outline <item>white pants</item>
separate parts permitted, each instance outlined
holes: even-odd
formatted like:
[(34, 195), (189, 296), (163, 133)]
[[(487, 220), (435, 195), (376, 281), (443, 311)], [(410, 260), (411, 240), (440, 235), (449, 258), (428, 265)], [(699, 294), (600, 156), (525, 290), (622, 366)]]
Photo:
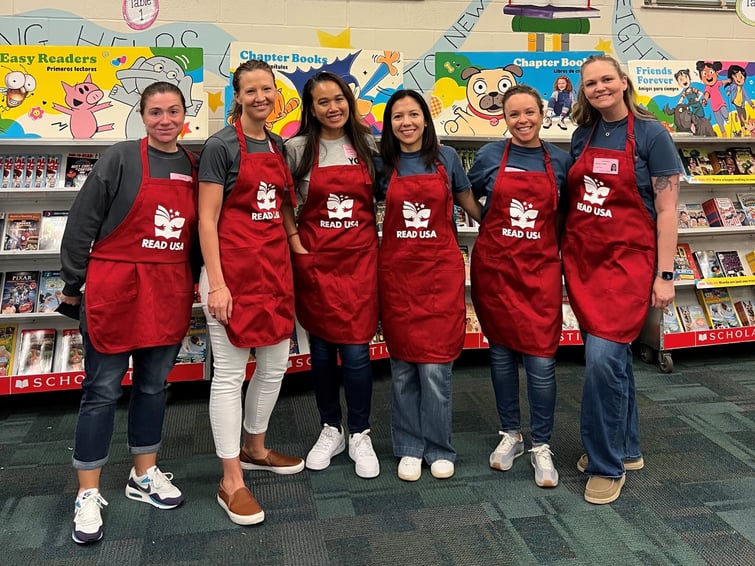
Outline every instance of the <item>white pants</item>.
[[(250, 349), (237, 347), (230, 343), (224, 326), (210, 316), (206, 305), (207, 297), (207, 281), (203, 270), (200, 282), (200, 291), (212, 352), (214, 374), (212, 379), (209, 406), (210, 419), (217, 457), (224, 459), (239, 457), (240, 450), (240, 432), (242, 424), (241, 390), (244, 380)], [(278, 397), (282, 381), (288, 365), (290, 340), (286, 338), (278, 344), (256, 348), (256, 369), (248, 387), (244, 403), (243, 429), (248, 433), (257, 434), (266, 432), (270, 418)]]

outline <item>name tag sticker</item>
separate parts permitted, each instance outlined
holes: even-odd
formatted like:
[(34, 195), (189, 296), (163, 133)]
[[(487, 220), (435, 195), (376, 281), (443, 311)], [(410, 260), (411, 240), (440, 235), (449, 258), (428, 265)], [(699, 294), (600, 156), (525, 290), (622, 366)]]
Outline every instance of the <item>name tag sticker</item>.
[(593, 173), (599, 173), (615, 175), (619, 174), (618, 159), (599, 158), (595, 158), (593, 164)]
[(355, 158), (358, 156), (357, 155), (356, 151), (352, 145), (346, 144), (343, 147), (344, 153), (347, 158)]
[(192, 182), (192, 177), (184, 174), (172, 172), (170, 174), (170, 179), (173, 180), (178, 180), (188, 182)]

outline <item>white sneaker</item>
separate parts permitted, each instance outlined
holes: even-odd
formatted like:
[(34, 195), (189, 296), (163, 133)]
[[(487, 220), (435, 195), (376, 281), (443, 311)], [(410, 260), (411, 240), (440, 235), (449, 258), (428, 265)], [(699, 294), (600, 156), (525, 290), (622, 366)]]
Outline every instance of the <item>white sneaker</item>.
[(499, 430), (499, 434), (502, 438), (495, 450), (491, 454), (489, 458), (490, 467), (496, 469), (503, 471), (510, 470), (513, 464), (514, 459), (520, 456), (524, 453), (524, 446), (522, 437), (520, 433), (510, 433)]
[(398, 477), (405, 481), (417, 481), (421, 476), (422, 459), (408, 456), (406, 456), (401, 458), (398, 467)]
[(380, 472), (380, 465), (372, 445), (371, 439), (369, 436), (370, 428), (361, 433), (357, 433), (350, 435), (349, 442), (349, 456), (355, 463), (355, 471), (358, 476), (364, 478), (373, 478), (378, 476)]
[(316, 442), (313, 447), (309, 452), (306, 459), (306, 468), (313, 470), (322, 470), (327, 468), (331, 462), (331, 458), (339, 454), (345, 450), (345, 437), (342, 431), (325, 423)]
[(445, 459), (437, 460), (431, 464), (431, 473), (435, 478), (440, 479), (445, 479), (449, 478), (453, 476), (455, 471), (455, 467), (453, 462)]
[(131, 469), (129, 480), (125, 489), (125, 496), (133, 500), (142, 501), (148, 503), (159, 509), (172, 509), (182, 504), (184, 500), (183, 495), (179, 489), (172, 484), (173, 474), (161, 472), (157, 466), (151, 466), (144, 475), (140, 477), (136, 476), (135, 467)]
[(553, 453), (550, 449), (548, 444), (543, 444), (528, 450), (531, 454), (531, 463), (534, 470), (536, 484), (540, 487), (555, 487), (558, 485), (559, 477), (558, 473), (553, 463), (552, 458)]
[(108, 504), (95, 487), (84, 491), (78, 495), (75, 504), (75, 513), (72, 531), (72, 537), (73, 541), (79, 544), (89, 544), (99, 541), (103, 536), (103, 523), (101, 513), (101, 509)]

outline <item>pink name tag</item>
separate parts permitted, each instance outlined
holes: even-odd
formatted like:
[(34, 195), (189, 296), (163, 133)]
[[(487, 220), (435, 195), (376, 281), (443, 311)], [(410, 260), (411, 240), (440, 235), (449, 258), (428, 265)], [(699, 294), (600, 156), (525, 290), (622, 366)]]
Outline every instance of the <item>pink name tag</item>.
[(343, 147), (345, 156), (348, 158), (356, 158), (357, 154), (353, 146), (349, 145), (344, 145)]
[(188, 182), (192, 182), (192, 177), (183, 174), (171, 172), (170, 175), (170, 179), (173, 180), (178, 180)]
[(618, 159), (599, 158), (595, 158), (593, 164), (593, 173), (599, 173), (615, 175), (619, 174)]

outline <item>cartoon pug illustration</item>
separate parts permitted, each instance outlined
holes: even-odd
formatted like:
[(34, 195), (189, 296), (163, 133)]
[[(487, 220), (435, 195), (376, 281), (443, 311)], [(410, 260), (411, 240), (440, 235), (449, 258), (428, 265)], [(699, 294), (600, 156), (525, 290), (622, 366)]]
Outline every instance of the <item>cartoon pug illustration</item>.
[(62, 82), (61, 83), (65, 93), (65, 106), (53, 102), (53, 109), (70, 116), (70, 131), (74, 139), (90, 139), (97, 133), (114, 130), (114, 123), (99, 125), (95, 116), (96, 112), (112, 107), (111, 102), (99, 103), (105, 96), (103, 91), (92, 81), (91, 72), (82, 82), (72, 85)]
[(186, 116), (195, 117), (202, 105), (202, 101), (191, 99), (193, 83), (192, 78), (186, 75), (181, 65), (172, 59), (164, 56), (154, 56), (149, 58), (140, 57), (135, 60), (133, 65), (129, 68), (116, 71), (116, 78), (121, 81), (121, 85), (114, 85), (110, 93), (111, 99), (132, 107), (126, 122), (126, 137), (130, 139), (137, 139), (144, 136), (145, 132), (139, 111), (139, 104), (142, 91), (153, 82), (163, 81), (175, 84), (182, 92), (187, 103)]
[(467, 81), (466, 94), (467, 108), (454, 107), (454, 114), (458, 117), (448, 121), (444, 124), (445, 133), (455, 135), (476, 135), (503, 136), (506, 132), (506, 125), (503, 116), (502, 98), (504, 93), (511, 87), (517, 84), (517, 77), (521, 77), (523, 73), (521, 67), (515, 64), (510, 64), (506, 66), (492, 69), (479, 69), (475, 67), (468, 67), (462, 71), (461, 78)]

